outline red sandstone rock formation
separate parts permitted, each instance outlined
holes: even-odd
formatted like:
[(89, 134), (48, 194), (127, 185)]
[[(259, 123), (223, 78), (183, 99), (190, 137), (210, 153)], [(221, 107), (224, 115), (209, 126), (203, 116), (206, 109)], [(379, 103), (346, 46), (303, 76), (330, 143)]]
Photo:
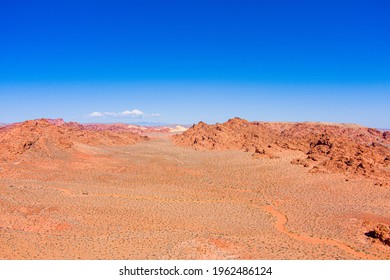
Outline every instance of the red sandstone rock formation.
[(182, 134), (173, 136), (173, 141), (179, 145), (190, 146), (198, 150), (224, 150), (233, 149), (251, 152), (258, 156), (272, 157), (271, 155), (281, 150), (299, 150), (307, 154), (307, 159), (296, 159), (291, 163), (301, 164), (307, 167), (313, 167), (312, 172), (320, 172), (324, 169), (330, 171), (374, 177), (383, 177), (390, 178), (388, 167), (390, 160), (390, 143), (387, 134), (375, 129), (354, 125), (344, 124), (310, 123), (279, 123), (251, 122), (237, 118), (222, 124), (208, 125), (202, 122), (198, 123)]
[(124, 131), (98, 130), (87, 129), (83, 125), (74, 122), (66, 123), (60, 119), (54, 120), (40, 119), (38, 120), (33, 120), (15, 124), (0, 128), (0, 142), (1, 160), (12, 160), (17, 159), (24, 155), (48, 157), (57, 157), (66, 156), (73, 148), (76, 144), (84, 144), (92, 146), (120, 146), (133, 144), (148, 138), (131, 132)]
[(234, 118), (223, 124), (209, 125), (203, 122), (201, 122), (193, 126), (182, 134), (173, 136), (174, 142), (180, 145), (190, 146), (198, 150), (227, 150), (231, 149), (235, 150), (240, 149), (244, 150), (248, 152), (261, 153), (276, 143), (277, 143), (280, 138), (276, 133), (269, 129), (262, 123), (252, 123), (238, 118)]

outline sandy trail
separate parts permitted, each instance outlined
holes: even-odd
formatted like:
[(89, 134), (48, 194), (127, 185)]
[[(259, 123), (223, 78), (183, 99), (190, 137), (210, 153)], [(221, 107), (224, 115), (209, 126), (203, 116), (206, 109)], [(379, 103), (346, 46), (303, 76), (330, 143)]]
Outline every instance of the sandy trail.
[[(316, 245), (329, 245), (337, 247), (354, 256), (361, 259), (373, 260), (378, 258), (371, 255), (356, 251), (349, 246), (340, 242), (334, 240), (317, 238), (297, 233), (287, 230), (286, 225), (288, 221), (287, 217), (272, 206), (268, 205), (261, 207), (257, 205), (251, 204), (253, 207), (264, 210), (274, 216), (277, 220), (274, 226), (279, 232), (288, 236), (298, 241), (302, 241)], [(110, 193), (100, 194), (77, 194), (68, 189), (53, 187), (49, 188), (62, 192), (65, 196), (72, 197), (97, 197), (118, 198), (130, 200), (140, 200), (157, 202), (168, 203), (175, 203), (179, 202), (182, 203), (197, 204), (230, 203), (242, 203), (237, 200), (202, 200), (168, 199), (164, 199), (156, 197), (138, 196), (133, 196)], [(249, 193), (254, 192), (251, 190), (230, 189), (238, 192)]]
[(286, 229), (286, 224), (288, 220), (286, 216), (272, 207), (271, 205), (267, 205), (262, 207), (266, 211), (278, 219), (275, 224), (275, 228), (280, 232), (296, 240), (310, 243), (316, 245), (328, 245), (335, 246), (343, 250), (348, 253), (353, 255), (360, 259), (373, 260), (378, 259), (371, 255), (356, 251), (347, 245), (337, 241), (328, 239), (322, 239), (314, 237), (304, 235), (292, 232)]

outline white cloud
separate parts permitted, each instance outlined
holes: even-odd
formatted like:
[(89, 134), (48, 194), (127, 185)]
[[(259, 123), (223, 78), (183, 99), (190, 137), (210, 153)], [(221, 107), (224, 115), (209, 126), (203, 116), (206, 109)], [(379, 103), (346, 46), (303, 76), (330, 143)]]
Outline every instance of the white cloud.
[(135, 109), (131, 111), (125, 111), (121, 113), (121, 115), (127, 117), (127, 116), (134, 117), (134, 116), (137, 117), (141, 116), (141, 117), (145, 115), (144, 112), (141, 111), (137, 109)]
[(143, 112), (143, 111), (136, 109), (132, 109), (134, 110), (126, 110), (122, 112), (94, 112), (88, 115), (89, 117), (98, 118), (106, 117), (119, 118), (134, 118), (153, 117), (159, 117), (160, 115), (159, 113), (155, 113), (148, 115)]
[(88, 116), (96, 118), (102, 117), (105, 115), (100, 112), (94, 112), (88, 115)]

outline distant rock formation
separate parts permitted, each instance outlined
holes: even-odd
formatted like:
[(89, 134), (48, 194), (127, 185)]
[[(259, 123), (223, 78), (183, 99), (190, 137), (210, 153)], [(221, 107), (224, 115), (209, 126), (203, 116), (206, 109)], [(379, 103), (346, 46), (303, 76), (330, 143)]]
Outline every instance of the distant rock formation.
[(131, 132), (139, 134), (156, 133), (168, 133), (170, 132), (170, 128), (166, 126), (141, 126), (130, 124), (119, 123), (116, 123), (112, 124), (83, 124), (83, 127), (88, 130), (101, 131), (116, 131), (114, 132), (124, 131)]

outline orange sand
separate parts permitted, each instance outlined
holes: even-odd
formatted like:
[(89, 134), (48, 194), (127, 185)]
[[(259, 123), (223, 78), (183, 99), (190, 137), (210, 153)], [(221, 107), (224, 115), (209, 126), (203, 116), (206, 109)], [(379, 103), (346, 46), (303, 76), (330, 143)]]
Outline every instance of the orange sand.
[[(79, 141), (79, 136), (72, 138), (72, 148), (63, 148), (61, 142), (48, 136), (49, 142), (37, 142), (50, 148), (48, 155), (31, 146), (26, 153), (15, 155), (0, 163), (0, 259), (390, 259), (390, 247), (365, 235), (379, 223), (387, 222), (390, 215), (390, 188), (387, 184), (377, 185), (378, 178), (329, 170), (324, 173), (314, 173), (304, 166), (291, 164), (294, 159), (307, 157), (301, 149), (288, 149), (281, 147), (265, 151), (273, 153), (273, 157), (254, 156), (240, 150), (201, 150), (175, 145), (166, 134), (147, 140), (133, 136), (132, 143), (118, 142), (114, 134), (106, 133), (105, 141), (94, 145)], [(93, 132), (93, 137), (99, 137), (99, 132)]]

